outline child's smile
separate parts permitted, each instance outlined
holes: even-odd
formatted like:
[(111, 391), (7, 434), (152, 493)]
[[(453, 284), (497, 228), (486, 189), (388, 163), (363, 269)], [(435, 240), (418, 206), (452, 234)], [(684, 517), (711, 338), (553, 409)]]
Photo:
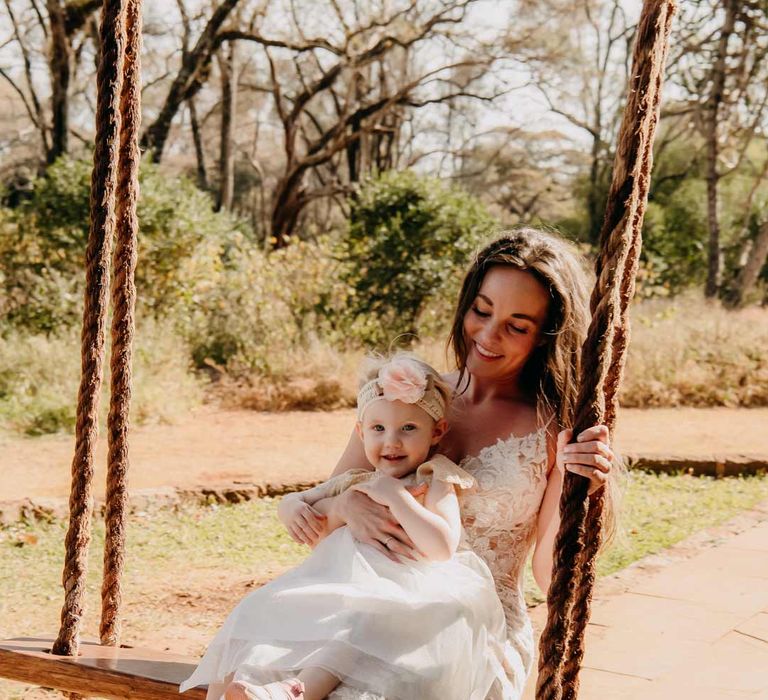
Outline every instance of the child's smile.
[(367, 408), (357, 429), (363, 441), (366, 456), (376, 470), (393, 477), (399, 478), (413, 472), (428, 458), (430, 449), (442, 435), (442, 431), (436, 431), (436, 423), (420, 406), (399, 401), (390, 401), (382, 399), (374, 402)]

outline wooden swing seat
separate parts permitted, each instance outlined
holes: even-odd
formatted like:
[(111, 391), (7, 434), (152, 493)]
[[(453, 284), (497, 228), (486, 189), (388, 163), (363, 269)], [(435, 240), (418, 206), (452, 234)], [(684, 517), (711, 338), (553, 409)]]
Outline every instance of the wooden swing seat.
[(78, 658), (50, 654), (55, 637), (46, 637), (22, 637), (0, 641), (0, 676), (17, 681), (79, 694), (119, 700), (133, 699), (158, 700), (185, 698), (204, 700), (207, 690), (203, 687), (192, 688), (180, 696), (179, 684), (190, 676), (198, 661), (185, 656), (138, 647), (123, 646), (117, 647), (104, 646), (93, 640), (81, 640)]

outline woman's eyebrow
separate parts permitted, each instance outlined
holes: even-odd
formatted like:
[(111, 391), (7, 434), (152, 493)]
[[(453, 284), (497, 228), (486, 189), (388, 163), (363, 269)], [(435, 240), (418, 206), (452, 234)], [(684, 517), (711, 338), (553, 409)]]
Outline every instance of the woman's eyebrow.
[[(537, 319), (527, 314), (521, 313), (513, 313), (509, 315), (513, 318), (517, 318), (520, 319), (527, 320), (533, 323), (538, 323)], [(492, 300), (488, 297), (482, 294), (477, 293), (477, 298), (479, 298), (486, 302), (488, 305), (493, 306)]]

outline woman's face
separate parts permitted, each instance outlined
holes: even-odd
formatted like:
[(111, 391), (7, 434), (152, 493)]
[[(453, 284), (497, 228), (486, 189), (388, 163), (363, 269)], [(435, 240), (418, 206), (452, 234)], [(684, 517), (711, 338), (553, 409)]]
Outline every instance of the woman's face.
[(498, 265), (491, 268), (486, 274), (476, 297), (464, 318), (463, 327), (468, 354), (467, 359), (467, 371), (478, 379), (503, 380), (517, 376), (534, 350), (543, 342), (542, 331), (547, 318), (550, 296), (547, 289), (532, 273), (509, 266)]

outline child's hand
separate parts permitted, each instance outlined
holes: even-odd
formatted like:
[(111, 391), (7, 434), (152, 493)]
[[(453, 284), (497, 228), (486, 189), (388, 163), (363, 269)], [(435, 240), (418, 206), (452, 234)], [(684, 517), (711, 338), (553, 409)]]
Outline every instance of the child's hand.
[(288, 495), (283, 498), (278, 505), (278, 516), (294, 541), (314, 547), (324, 534), (327, 523), (327, 517), (296, 496)]
[(387, 475), (380, 475), (375, 478), (360, 484), (356, 484), (351, 488), (362, 492), (369, 496), (374, 501), (383, 505), (389, 505), (396, 498), (401, 496), (406, 489), (402, 482), (398, 479)]

